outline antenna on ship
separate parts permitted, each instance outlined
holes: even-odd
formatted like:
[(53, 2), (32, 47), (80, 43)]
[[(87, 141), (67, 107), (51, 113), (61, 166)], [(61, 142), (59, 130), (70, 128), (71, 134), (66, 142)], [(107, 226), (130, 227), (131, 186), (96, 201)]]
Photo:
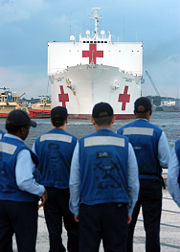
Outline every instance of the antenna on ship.
[(95, 39), (98, 38), (98, 25), (100, 17), (98, 15), (98, 10), (99, 12), (100, 8), (93, 8), (94, 14), (95, 26), (94, 37)]

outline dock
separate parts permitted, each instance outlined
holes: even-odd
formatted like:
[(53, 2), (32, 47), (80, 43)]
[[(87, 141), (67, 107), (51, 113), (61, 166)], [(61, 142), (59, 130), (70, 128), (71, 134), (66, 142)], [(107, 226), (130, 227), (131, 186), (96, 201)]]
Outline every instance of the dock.
[[(162, 208), (161, 227), (161, 252), (176, 252), (180, 251), (180, 209), (174, 202), (171, 197), (166, 188), (166, 190), (163, 190), (163, 204)], [(36, 251), (39, 252), (48, 252), (49, 250), (48, 234), (44, 217), (43, 209), (39, 209), (39, 217), (37, 242)], [(143, 225), (143, 220), (142, 213), (140, 213), (136, 227), (134, 237), (134, 252), (145, 252), (145, 235)], [(65, 229), (63, 229), (63, 242), (66, 247), (67, 238)], [(14, 252), (17, 252), (15, 241), (13, 241)], [(99, 252), (104, 252), (103, 248), (101, 243)]]

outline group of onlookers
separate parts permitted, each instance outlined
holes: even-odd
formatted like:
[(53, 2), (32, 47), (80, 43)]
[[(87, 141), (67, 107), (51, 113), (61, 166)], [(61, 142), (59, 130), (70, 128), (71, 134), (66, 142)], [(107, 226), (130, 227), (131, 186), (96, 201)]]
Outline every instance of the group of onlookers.
[(67, 252), (98, 252), (101, 240), (103, 241), (104, 252), (133, 252), (133, 235), (139, 212), (142, 207), (146, 237), (146, 252), (160, 252), (160, 224), (162, 205), (162, 187), (164, 183), (162, 176), (162, 168), (168, 168), (168, 189), (176, 203), (180, 206), (180, 140), (176, 141), (175, 145), (171, 153), (166, 135), (159, 127), (149, 122), (152, 112), (151, 104), (148, 98), (141, 97), (135, 101), (134, 108), (135, 120), (118, 129), (116, 134), (112, 130), (112, 126), (115, 120), (113, 109), (110, 104), (104, 102), (98, 103), (93, 107), (91, 121), (95, 128), (95, 132), (79, 139), (66, 132), (66, 126), (68, 122), (68, 113), (65, 107), (56, 106), (51, 111), (51, 117), (52, 129), (35, 140), (32, 150), (25, 145), (24, 141), (28, 136), (30, 127), (36, 127), (35, 121), (31, 120), (26, 112), (22, 110), (15, 110), (9, 113), (5, 125), (7, 134), (0, 130), (0, 252), (12, 252), (12, 235), (16, 236), (17, 247), (19, 252), (34, 252), (36, 245), (38, 208), (43, 206), (46, 223), (48, 227), (50, 252), (62, 252), (66, 251), (62, 241), (62, 234), (63, 222), (67, 233)]

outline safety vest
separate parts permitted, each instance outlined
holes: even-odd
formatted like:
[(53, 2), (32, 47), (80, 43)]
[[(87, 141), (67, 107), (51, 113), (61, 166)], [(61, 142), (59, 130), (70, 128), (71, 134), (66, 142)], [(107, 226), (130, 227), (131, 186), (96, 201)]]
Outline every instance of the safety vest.
[(126, 137), (120, 136), (108, 129), (101, 129), (96, 132), (88, 136), (84, 137), (79, 140), (79, 150), (80, 170), (81, 178), (80, 193), (81, 203), (89, 205), (93, 205), (103, 203), (121, 202), (128, 203), (128, 141)]
[[(177, 158), (179, 162), (179, 167), (180, 165), (180, 139), (176, 141), (175, 144), (175, 150)], [(180, 170), (179, 168), (178, 178), (178, 182), (180, 185)]]
[(159, 127), (150, 123), (147, 120), (139, 119), (133, 122), (126, 125), (121, 128), (116, 133), (124, 135), (128, 137), (129, 141), (132, 145), (135, 152), (138, 164), (139, 172), (139, 177), (143, 179), (161, 179), (162, 167), (161, 169), (160, 164), (158, 158), (158, 144), (162, 131)]
[(53, 187), (61, 189), (65, 189), (69, 187), (70, 168), (72, 156), (77, 140), (76, 138), (68, 133), (61, 129), (54, 129), (38, 138), (35, 142), (35, 150), (37, 155), (39, 159), (39, 164), (38, 169), (40, 173), (40, 183), (47, 187)]
[(0, 131), (0, 140), (1, 140), (4, 134), (4, 133), (1, 129)]
[(33, 162), (37, 165), (38, 161), (38, 160), (34, 153), (21, 141), (20, 140), (8, 137), (3, 137), (3, 138), (0, 142), (0, 200), (5, 200), (20, 201), (24, 202), (29, 201), (33, 201), (37, 200), (37, 196), (21, 190), (18, 187), (16, 181), (15, 170), (17, 158), (18, 153), (22, 150), (26, 149), (26, 150), (30, 151)]
[(180, 165), (180, 140), (177, 140), (175, 143), (175, 151)]

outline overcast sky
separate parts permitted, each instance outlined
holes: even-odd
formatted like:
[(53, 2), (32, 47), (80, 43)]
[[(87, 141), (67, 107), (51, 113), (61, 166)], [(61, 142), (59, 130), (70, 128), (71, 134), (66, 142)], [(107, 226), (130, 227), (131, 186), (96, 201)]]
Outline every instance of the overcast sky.
[[(50, 84), (48, 84), (47, 67), (47, 41), (69, 41), (69, 37), (72, 33), (77, 38), (79, 33), (83, 33), (86, 29), (93, 30), (94, 26), (94, 21), (89, 18), (92, 14), (92, 8), (97, 7), (101, 8), (100, 13), (101, 18), (99, 30), (103, 29), (111, 32), (113, 41), (126, 41), (130, 42), (139, 41), (143, 41), (144, 46), (143, 65), (144, 70), (148, 70), (162, 97), (163, 96), (169, 96), (180, 97), (180, 0), (88, 0), (0, 0), (0, 87), (8, 87), (20, 94), (26, 91), (26, 98), (35, 97), (42, 95), (46, 95), (50, 90)], [(145, 82), (143, 85), (143, 95), (151, 94), (156, 95), (146, 75), (144, 75)]]

